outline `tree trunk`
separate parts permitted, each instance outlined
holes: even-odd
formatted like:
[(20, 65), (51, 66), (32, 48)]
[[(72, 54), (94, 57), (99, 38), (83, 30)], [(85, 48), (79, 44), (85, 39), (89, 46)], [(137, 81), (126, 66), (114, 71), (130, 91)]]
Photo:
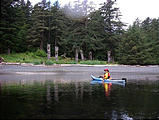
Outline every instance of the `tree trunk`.
[(41, 39), (40, 46), (40, 50), (43, 50), (43, 41)]
[(112, 62), (113, 64), (114, 62), (114, 56), (111, 56)]
[(9, 47), (8, 49), (8, 55), (10, 55), (10, 51), (11, 51)]
[(75, 50), (75, 60), (78, 64), (78, 52), (79, 52), (77, 47)]
[(50, 45), (51, 44), (47, 44), (47, 57), (49, 60), (51, 56)]
[(44, 42), (43, 43), (44, 39), (44, 32), (42, 32), (41, 35), (40, 48), (40, 50), (43, 50), (43, 46)]
[(111, 51), (107, 51), (108, 61), (109, 64), (111, 61)]
[(55, 46), (55, 56), (57, 62), (58, 60), (58, 50), (59, 50), (58, 46)]
[(83, 50), (80, 50), (81, 59), (83, 62), (84, 59)]
[(89, 60), (92, 60), (92, 52), (90, 50), (89, 55)]

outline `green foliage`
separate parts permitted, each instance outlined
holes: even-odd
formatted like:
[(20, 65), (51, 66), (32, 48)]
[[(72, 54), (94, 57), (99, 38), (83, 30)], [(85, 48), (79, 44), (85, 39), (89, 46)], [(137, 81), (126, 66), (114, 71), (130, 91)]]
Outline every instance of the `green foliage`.
[(86, 61), (81, 61), (78, 63), (82, 64), (93, 65), (104, 65), (108, 63), (105, 61), (92, 60), (88, 60)]
[(100, 13), (103, 19), (103, 21), (102, 25), (105, 33), (102, 38), (103, 38), (103, 43), (105, 46), (104, 51), (111, 51), (113, 57), (114, 55), (115, 57), (115, 49), (116, 49), (118, 45), (118, 41), (120, 38), (119, 36), (122, 34), (123, 30), (123, 28), (124, 24), (120, 21), (120, 17), (121, 15), (119, 9), (120, 8), (115, 7), (115, 3), (116, 1), (111, 0), (107, 2), (104, 2), (100, 9), (99, 8), (100, 12)]
[(25, 53), (17, 53), (8, 55), (2, 54), (1, 53), (0, 57), (3, 57), (5, 61), (3, 62), (13, 62), (28, 63), (34, 63), (37, 64), (35, 63), (39, 64), (37, 63), (42, 64), (42, 62), (46, 60), (46, 57), (41, 57), (37, 56), (32, 52), (27, 52)]
[[(107, 60), (107, 52), (108, 50), (112, 52), (112, 58), (117, 62), (121, 64), (159, 64), (159, 44), (159, 19), (153, 19), (147, 18), (143, 21), (136, 20), (133, 25), (124, 31), (123, 28), (124, 24), (120, 20), (121, 15), (119, 9), (115, 7), (115, 1), (113, 0), (106, 2), (104, 2), (98, 10), (95, 10), (92, 3), (90, 3), (86, 0), (82, 2), (77, 1), (72, 5), (69, 4), (64, 6), (62, 9), (57, 1), (51, 6), (51, 4), (45, 0), (42, 0), (33, 7), (29, 0), (26, 2), (23, 0), (1, 0), (1, 6), (0, 29), (0, 53), (15, 53), (8, 56), (3, 55), (6, 61), (11, 62), (22, 62), (31, 63), (29, 62), (40, 64), (46, 60), (46, 56), (47, 44), (50, 43), (51, 45), (51, 52), (53, 56), (54, 50), (54, 46), (59, 46), (59, 55), (66, 53), (68, 57), (74, 58), (75, 49), (82, 50), (85, 58), (89, 58), (89, 53), (92, 51), (93, 59), (100, 60)], [(54, 63), (59, 64), (63, 63), (68, 64), (68, 63), (75, 64), (77, 63), (73, 60), (59, 59), (61, 60), (57, 61), (53, 58), (51, 58)], [(81, 61), (81, 64), (85, 63), (88, 64), (103, 64), (96, 61), (93, 62), (89, 61)], [(23, 52), (28, 52), (25, 54), (21, 54)], [(20, 54), (14, 54), (19, 52)]]
[(119, 63), (124, 64), (138, 64), (142, 65), (153, 64), (158, 64), (159, 62), (158, 60), (159, 56), (157, 53), (159, 52), (159, 50), (157, 49), (155, 49), (159, 47), (158, 41), (159, 39), (159, 27), (155, 27), (158, 26), (159, 26), (159, 21), (155, 19), (152, 20), (148, 18), (146, 20), (141, 23), (138, 19), (134, 22), (133, 26), (130, 26), (128, 30), (123, 34), (122, 39), (119, 46), (118, 53), (117, 60), (118, 58)]
[(64, 60), (55, 61), (56, 64), (77, 64), (76, 61), (72, 60), (62, 59)]
[(38, 60), (39, 61), (34, 61), (33, 64), (36, 65), (42, 64), (42, 62)]
[[(29, 0), (27, 2), (27, 4), (26, 4), (19, 0), (2, 0), (1, 3), (2, 7), (1, 5), (2, 12), (1, 10), (0, 27), (1, 25), (0, 30), (0, 53), (4, 53), (8, 50), (12, 52), (14, 51), (17, 52), (25, 52), (27, 49), (27, 44), (26, 44), (28, 32), (29, 21), (26, 13), (28, 2), (29, 4)], [(27, 12), (30, 13), (31, 11)], [(28, 16), (30, 16), (29, 13)]]
[(53, 65), (55, 63), (51, 60), (47, 60), (45, 63), (45, 65)]
[(42, 57), (46, 57), (47, 55), (45, 51), (43, 50), (38, 49), (35, 53), (36, 56)]

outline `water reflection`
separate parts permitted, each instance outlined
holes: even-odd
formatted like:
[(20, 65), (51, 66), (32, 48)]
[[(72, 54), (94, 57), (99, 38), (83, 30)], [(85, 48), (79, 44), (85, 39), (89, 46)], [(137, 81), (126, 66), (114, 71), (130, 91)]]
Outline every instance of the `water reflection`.
[(78, 86), (79, 87), (78, 83), (76, 81), (75, 85), (75, 89), (76, 99), (78, 99), (79, 90)]
[(60, 101), (59, 100), (58, 93), (59, 90), (58, 89), (58, 84), (55, 84), (54, 87), (54, 97), (56, 102)]
[(112, 83), (103, 83), (105, 91), (105, 96), (108, 97), (109, 97), (109, 96), (111, 89)]
[(2, 90), (1, 85), (1, 80), (0, 83), (0, 95), (1, 93), (1, 88)]
[(121, 119), (128, 120), (133, 120), (133, 118), (128, 116), (125, 112), (124, 114), (121, 115)]
[(119, 113), (117, 111), (113, 110), (112, 109), (111, 113), (109, 113), (105, 112), (104, 117), (106, 119), (119, 120), (117, 119), (128, 120), (133, 120), (133, 118), (129, 116), (126, 112), (124, 114), (123, 112)]
[(51, 96), (50, 85), (47, 85), (47, 87), (46, 97), (47, 101), (47, 106), (49, 109), (51, 102)]
[(73, 82), (63, 82), (63, 79), (56, 79), (40, 80), (34, 79), (36, 80), (19, 80), (12, 82), (3, 81), (0, 85), (1, 91), (0, 98), (1, 110), (0, 108), (1, 118), (6, 119), (10, 118), (21, 119), (59, 119), (65, 119), (69, 118), (72, 119), (79, 118), (84, 119), (88, 118), (93, 119), (93, 118), (100, 119), (124, 119), (157, 118), (159, 114), (159, 102), (158, 104), (159, 98), (159, 83), (157, 82), (149, 84), (129, 83), (125, 86), (114, 84), (107, 83), (90, 85), (90, 81), (83, 82), (74, 80)]

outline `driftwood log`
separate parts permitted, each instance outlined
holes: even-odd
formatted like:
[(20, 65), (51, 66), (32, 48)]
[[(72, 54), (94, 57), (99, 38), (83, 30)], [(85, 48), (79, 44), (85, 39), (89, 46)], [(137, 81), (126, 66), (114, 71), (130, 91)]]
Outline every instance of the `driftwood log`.
[(63, 53), (65, 54), (61, 55), (62, 58), (66, 58), (66, 53)]
[(3, 62), (4, 62), (4, 58), (2, 57), (0, 57), (0, 63)]

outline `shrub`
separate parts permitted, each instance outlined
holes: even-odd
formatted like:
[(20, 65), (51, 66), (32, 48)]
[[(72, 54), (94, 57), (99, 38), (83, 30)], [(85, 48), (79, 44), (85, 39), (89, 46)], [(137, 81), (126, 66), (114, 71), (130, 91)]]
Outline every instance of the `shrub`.
[(33, 64), (36, 65), (42, 64), (42, 62), (38, 60), (36, 61), (34, 61)]
[(35, 54), (32, 52), (26, 52), (26, 56), (31, 57), (35, 57)]
[(47, 55), (45, 51), (43, 50), (38, 49), (35, 53), (36, 56), (42, 57), (46, 57)]
[(77, 64), (77, 62), (75, 61), (69, 61), (65, 64)]
[(96, 60), (90, 61), (92, 60), (89, 60), (85, 61), (80, 61), (80, 64), (84, 64), (93, 65), (98, 65), (103, 64), (101, 65), (106, 64), (108, 63), (105, 61), (100, 61)]
[(54, 62), (50, 60), (48, 60), (44, 63), (47, 65), (51, 65), (55, 63)]
[(76, 61), (70, 60), (68, 60), (64, 59), (66, 60), (60, 60), (54, 62), (57, 64), (77, 64)]

